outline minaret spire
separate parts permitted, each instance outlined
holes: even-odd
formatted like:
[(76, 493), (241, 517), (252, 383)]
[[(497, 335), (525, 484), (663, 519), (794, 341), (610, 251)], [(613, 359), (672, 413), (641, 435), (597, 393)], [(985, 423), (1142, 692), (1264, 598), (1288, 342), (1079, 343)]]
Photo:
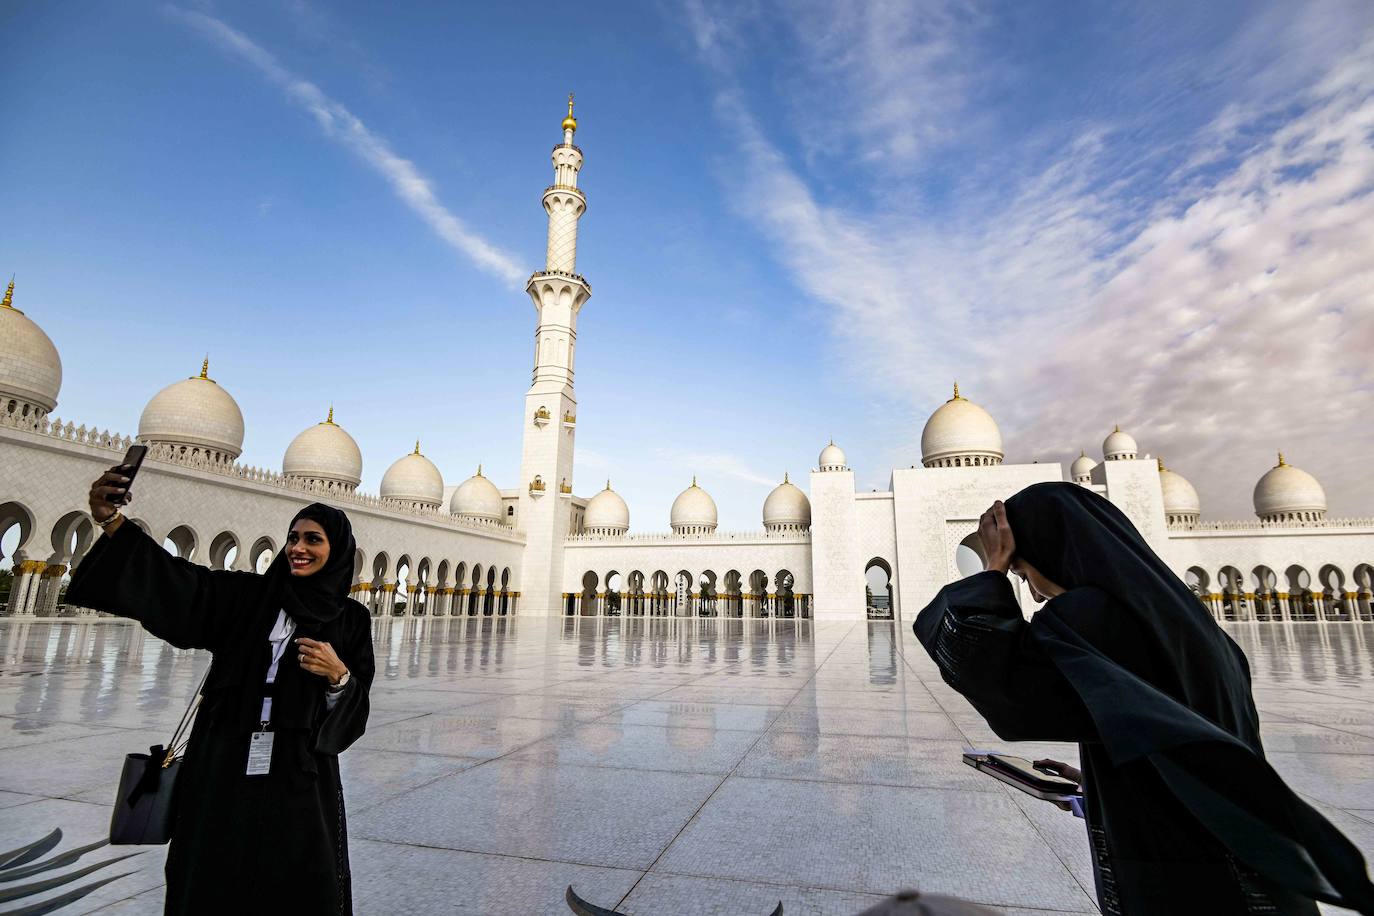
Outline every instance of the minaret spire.
[(13, 275), (2, 300), (0, 300), (0, 307), (8, 308), (13, 310), (13, 296), (15, 285), (15, 280)]

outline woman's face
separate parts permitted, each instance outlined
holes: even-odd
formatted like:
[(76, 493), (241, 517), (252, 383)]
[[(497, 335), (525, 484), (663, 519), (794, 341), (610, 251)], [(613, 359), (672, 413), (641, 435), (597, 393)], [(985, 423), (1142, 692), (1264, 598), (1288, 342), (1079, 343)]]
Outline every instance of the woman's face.
[(293, 526), (287, 537), (286, 552), (291, 575), (299, 577), (310, 576), (324, 567), (330, 554), (330, 547), (325, 531), (318, 522), (308, 519), (299, 519)]
[(1043, 602), (1064, 593), (1065, 589), (1047, 578), (1028, 562), (1020, 557), (1014, 557), (1010, 569), (1028, 585), (1032, 594), (1036, 601)]

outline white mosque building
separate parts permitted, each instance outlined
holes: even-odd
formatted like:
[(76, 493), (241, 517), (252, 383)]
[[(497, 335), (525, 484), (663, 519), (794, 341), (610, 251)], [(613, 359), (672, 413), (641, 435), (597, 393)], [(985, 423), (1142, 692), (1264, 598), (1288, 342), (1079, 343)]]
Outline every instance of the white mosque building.
[(576, 271), (577, 231), (587, 200), (577, 181), (583, 162), (570, 101), (561, 142), (553, 148), (554, 180), (541, 197), (549, 220), (546, 264), (527, 283), (536, 312), (534, 378), (524, 400), (522, 468), (503, 490), (481, 469), (454, 488), (419, 444), (387, 469), (376, 496), (359, 492), (364, 456), (333, 412), (289, 443), (279, 471), (240, 465), (245, 419), (231, 394), (210, 376), (208, 359), (197, 375), (170, 384), (149, 400), (133, 437), (53, 418), (63, 378), (59, 352), (41, 328), (15, 305), (13, 281), (0, 304), (0, 545), (9, 545), (14, 574), (6, 615), (88, 614), (59, 604), (62, 585), (97, 533), (83, 503), (90, 482), (136, 441), (151, 447), (131, 520), (179, 555), (214, 568), (265, 569), (296, 509), (315, 500), (328, 501), (348, 511), (358, 543), (354, 596), (380, 616), (673, 616), (836, 620), (890, 617), (910, 619), (941, 586), (979, 566), (976, 521), (989, 504), (1037, 481), (1071, 480), (1116, 503), (1220, 620), (1374, 620), (1374, 519), (1330, 519), (1320, 482), (1280, 458), (1254, 486), (1255, 519), (1204, 522), (1198, 493), (1181, 474), (1141, 454), (1134, 439), (1118, 428), (1105, 438), (1101, 463), (1081, 454), (1065, 472), (1060, 464), (1005, 464), (1001, 432), (989, 412), (955, 391), (923, 428), (920, 466), (893, 470), (885, 492), (859, 492), (843, 450), (832, 442), (822, 449), (807, 482), (781, 481), (764, 502), (758, 532), (720, 531), (714, 499), (695, 479), (674, 501), (666, 530), (632, 528), (629, 506), (609, 485), (587, 498), (572, 492), (578, 408), (574, 387), (577, 318), (592, 289)]

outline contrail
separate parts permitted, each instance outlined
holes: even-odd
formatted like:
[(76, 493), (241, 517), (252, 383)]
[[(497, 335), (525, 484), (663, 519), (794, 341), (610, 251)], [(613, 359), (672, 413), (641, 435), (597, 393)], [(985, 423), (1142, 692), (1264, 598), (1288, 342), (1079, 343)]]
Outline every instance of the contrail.
[(330, 98), (315, 84), (299, 78), (279, 63), (275, 57), (241, 32), (218, 19), (202, 13), (169, 5), (168, 11), (191, 27), (203, 33), (227, 52), (248, 64), (269, 80), (283, 89), (289, 98), (313, 116), (327, 137), (344, 145), (387, 180), (398, 197), (450, 246), (508, 284), (518, 288), (523, 285), (526, 274), (514, 257), (481, 237), (439, 202), (429, 180), (419, 172), (412, 162), (398, 155), (385, 140), (374, 133), (342, 104)]

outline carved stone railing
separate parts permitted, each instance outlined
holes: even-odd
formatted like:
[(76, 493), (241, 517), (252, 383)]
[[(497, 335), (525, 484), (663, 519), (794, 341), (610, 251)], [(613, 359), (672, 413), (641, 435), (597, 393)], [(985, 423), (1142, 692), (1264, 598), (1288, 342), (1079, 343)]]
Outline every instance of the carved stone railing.
[(809, 531), (789, 531), (783, 532), (754, 531), (750, 532), (717, 532), (697, 534), (679, 534), (668, 532), (625, 534), (618, 535), (585, 533), (569, 536), (565, 539), (567, 543), (627, 544), (672, 543), (735, 543), (751, 541), (763, 541), (777, 543), (809, 544), (812, 538)]
[[(512, 527), (500, 522), (458, 517), (436, 508), (400, 505), (373, 495), (345, 489), (330, 483), (287, 476), (275, 470), (220, 460), (201, 451), (164, 443), (149, 445), (148, 461), (194, 470), (296, 493), (324, 496), (331, 501), (350, 504), (402, 516), (411, 517), (471, 531), (508, 537), (519, 537)], [(54, 418), (36, 421), (0, 413), (0, 428), (14, 428), (40, 436), (107, 451), (117, 458), (136, 442), (135, 438)]]
[(1374, 516), (1361, 518), (1329, 519), (1312, 522), (1265, 522), (1257, 520), (1210, 521), (1172, 524), (1167, 527), (1172, 532), (1261, 531), (1301, 530), (1306, 531), (1328, 529), (1374, 528)]

